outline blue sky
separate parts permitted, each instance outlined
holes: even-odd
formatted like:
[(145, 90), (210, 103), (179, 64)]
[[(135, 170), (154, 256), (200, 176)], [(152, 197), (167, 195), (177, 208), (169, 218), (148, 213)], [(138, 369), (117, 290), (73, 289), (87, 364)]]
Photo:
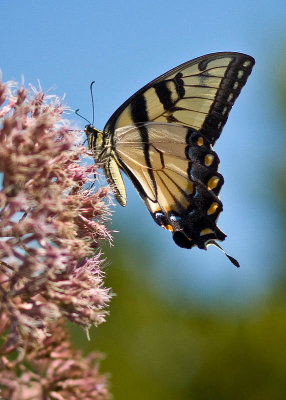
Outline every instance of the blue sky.
[[(285, 60), (286, 28), (286, 0), (266, 1), (189, 1), (112, 1), (86, 0), (81, 2), (70, 0), (39, 2), (41, 1), (1, 1), (0, 48), (0, 65), (4, 81), (11, 79), (21, 81), (23, 75), (26, 83), (36, 85), (39, 79), (44, 90), (54, 87), (53, 92), (60, 96), (66, 95), (65, 103), (74, 109), (79, 108), (84, 117), (91, 118), (91, 106), (89, 92), (89, 83), (94, 80), (95, 112), (95, 126), (100, 129), (118, 106), (143, 85), (176, 65), (201, 55), (218, 51), (239, 51), (252, 55), (257, 61), (251, 76), (233, 109), (219, 141), (215, 147), (221, 160), (220, 172), (225, 176), (225, 184), (221, 192), (224, 210), (220, 217), (218, 225), (228, 236), (222, 247), (240, 261), (241, 267), (239, 271), (232, 266), (224, 255), (211, 246), (206, 253), (197, 249), (189, 251), (176, 247), (168, 233), (156, 226), (130, 183), (126, 181), (128, 196), (127, 208), (116, 207), (112, 227), (130, 239), (130, 246), (141, 246), (142, 242), (149, 244), (149, 252), (146, 256), (146, 266), (154, 257), (157, 261), (152, 278), (175, 293), (182, 288), (199, 299), (210, 300), (247, 298), (258, 290), (267, 291), (269, 283), (275, 276), (276, 255), (282, 242), (279, 238), (282, 228), (275, 212), (274, 191), (271, 173), (282, 156), (283, 128), (277, 109), (278, 100), (276, 92), (281, 63)], [(70, 114), (70, 119), (81, 129), (85, 122)]]

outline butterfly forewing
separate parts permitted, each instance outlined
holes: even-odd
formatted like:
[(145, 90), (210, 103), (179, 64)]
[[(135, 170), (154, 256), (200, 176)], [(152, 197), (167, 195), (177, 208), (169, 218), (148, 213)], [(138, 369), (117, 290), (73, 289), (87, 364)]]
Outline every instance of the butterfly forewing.
[(105, 133), (113, 132), (118, 128), (142, 122), (151, 121), (173, 123), (178, 124), (202, 131), (212, 144), (217, 140), (226, 121), (230, 110), (251, 72), (254, 62), (252, 57), (238, 53), (216, 53), (203, 56), (185, 63), (162, 75), (141, 89), (125, 102), (112, 116), (104, 128)]

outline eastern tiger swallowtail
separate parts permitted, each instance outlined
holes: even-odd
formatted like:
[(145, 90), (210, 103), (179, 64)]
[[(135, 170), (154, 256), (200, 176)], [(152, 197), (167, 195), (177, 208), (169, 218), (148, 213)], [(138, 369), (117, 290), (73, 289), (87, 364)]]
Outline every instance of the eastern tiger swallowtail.
[[(222, 203), (219, 199), (219, 193), (224, 181), (223, 176), (218, 172), (219, 158), (212, 148), (219, 137), (231, 109), (242, 88), (245, 84), (255, 62), (253, 58), (245, 54), (230, 52), (221, 52), (202, 56), (180, 65), (160, 76), (142, 88), (121, 105), (110, 118), (101, 132), (90, 124), (85, 127), (89, 147), (92, 151), (96, 162), (102, 166), (108, 181), (113, 187), (116, 199), (122, 206), (126, 206), (126, 193), (120, 170), (124, 171), (131, 180), (156, 223), (172, 233), (174, 241), (178, 246), (189, 249), (195, 246), (205, 250), (209, 244), (214, 244), (222, 250), (215, 240), (222, 241), (227, 237), (215, 224), (223, 208)], [(225, 253), (235, 266), (239, 266), (238, 262), (232, 257)]]

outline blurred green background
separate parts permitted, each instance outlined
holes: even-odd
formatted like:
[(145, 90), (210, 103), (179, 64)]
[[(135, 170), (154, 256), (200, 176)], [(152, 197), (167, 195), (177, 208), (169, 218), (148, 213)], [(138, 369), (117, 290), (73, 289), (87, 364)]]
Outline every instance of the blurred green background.
[[(107, 284), (116, 294), (111, 303), (107, 322), (91, 332), (91, 341), (87, 341), (85, 333), (71, 325), (74, 344), (85, 351), (97, 350), (106, 355), (100, 369), (110, 374), (111, 389), (115, 400), (185, 400), (251, 400), (286, 399), (286, 322), (285, 263), (284, 259), (286, 199), (285, 161), (286, 101), (286, 1), (249, 0), (233, 2), (226, 0), (177, 0), (137, 1), (133, 0), (87, 0), (80, 2), (69, 0), (42, 2), (14, 0), (1, 2), (0, 47), (0, 65), (4, 80), (15, 79), (36, 85), (39, 78), (43, 88), (61, 96), (65, 93), (65, 103), (89, 119), (91, 115), (89, 84), (95, 79), (95, 124), (100, 130), (114, 110), (139, 88), (159, 75), (187, 60), (215, 51), (241, 51), (256, 58), (256, 66), (235, 105), (215, 149), (221, 160), (220, 171), (226, 180), (220, 195), (225, 207), (217, 224), (228, 236), (222, 247), (241, 262), (239, 271), (212, 245), (207, 252), (196, 249), (190, 251), (178, 248), (169, 234), (155, 224), (130, 183), (126, 181), (128, 201), (127, 208), (115, 207), (110, 227), (114, 230), (114, 247), (105, 246)], [(71, 113), (67, 117), (82, 130), (84, 122)]]

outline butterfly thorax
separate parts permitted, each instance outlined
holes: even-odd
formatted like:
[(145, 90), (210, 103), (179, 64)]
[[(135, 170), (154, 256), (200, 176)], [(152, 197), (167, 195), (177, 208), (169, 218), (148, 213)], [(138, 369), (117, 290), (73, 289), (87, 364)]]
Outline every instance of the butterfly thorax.
[(94, 157), (95, 163), (98, 163), (101, 168), (102, 168), (109, 183), (112, 187), (116, 198), (120, 205), (125, 206), (126, 204), (126, 193), (124, 185), (119, 167), (119, 163), (116, 156), (112, 143), (112, 135), (104, 135), (104, 132), (98, 130), (91, 125), (85, 125), (85, 132), (87, 136), (88, 144), (89, 149), (92, 151)]
[(88, 146), (88, 148), (92, 151), (95, 161), (96, 162), (101, 163), (105, 157), (108, 157), (108, 154), (106, 154), (110, 148), (110, 144), (105, 142), (106, 141), (103, 135), (103, 132), (97, 129), (92, 125), (86, 125), (84, 130), (87, 136)]

